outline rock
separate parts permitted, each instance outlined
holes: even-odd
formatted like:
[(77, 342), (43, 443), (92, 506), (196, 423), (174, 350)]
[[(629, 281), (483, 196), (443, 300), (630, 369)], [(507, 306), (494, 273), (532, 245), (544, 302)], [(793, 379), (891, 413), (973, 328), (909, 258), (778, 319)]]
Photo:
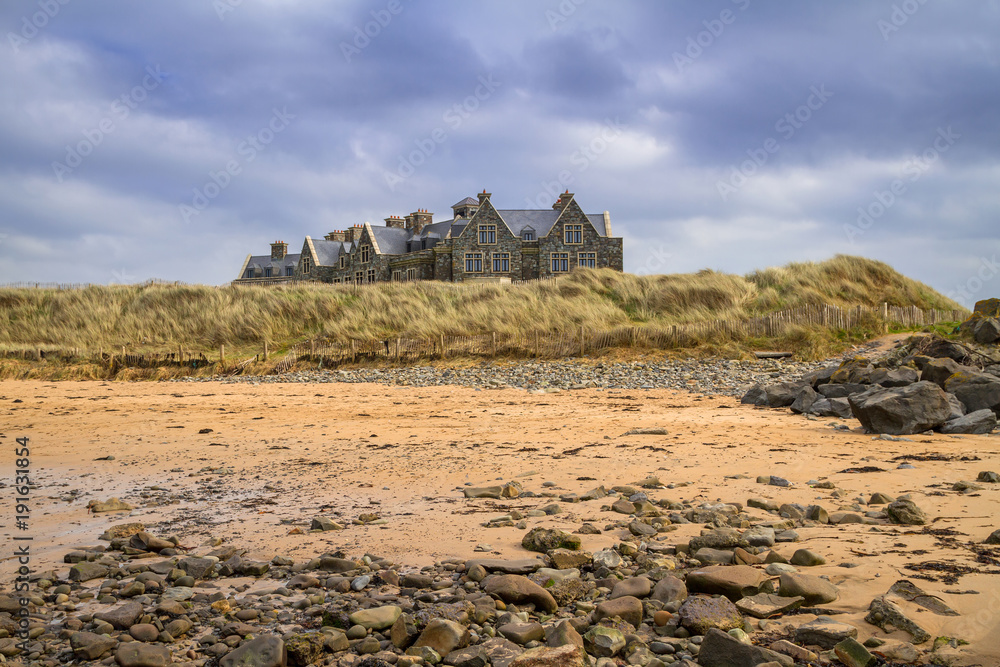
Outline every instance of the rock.
[(159, 631), (156, 626), (148, 623), (140, 623), (134, 625), (129, 628), (129, 634), (138, 641), (143, 642), (151, 642), (156, 640), (159, 634)]
[(975, 326), (973, 330), (973, 334), (976, 341), (981, 344), (991, 344), (1000, 341), (1000, 321), (996, 318), (982, 318)]
[(838, 589), (831, 582), (816, 576), (797, 573), (782, 573), (779, 580), (779, 595), (783, 597), (804, 597), (804, 604), (808, 606), (833, 602), (839, 597)]
[(546, 646), (529, 649), (516, 658), (510, 663), (510, 667), (589, 667), (590, 661), (584, 651), (582, 646), (570, 645), (563, 645), (554, 647)]
[(767, 578), (763, 572), (750, 566), (740, 565), (733, 566), (712, 566), (692, 571), (687, 575), (686, 586), (691, 593), (721, 594), (733, 600), (759, 593), (761, 587)]
[(805, 385), (800, 390), (794, 402), (790, 405), (791, 412), (798, 414), (810, 412), (812, 406), (818, 399), (820, 395), (809, 385)]
[(352, 624), (360, 625), (367, 629), (382, 630), (393, 626), (402, 613), (402, 609), (398, 606), (384, 606), (360, 610), (350, 614), (349, 618)]
[(495, 638), (486, 641), (481, 645), (483, 649), (487, 654), (492, 667), (508, 667), (515, 658), (522, 653), (522, 649), (514, 643), (502, 638)]
[(413, 646), (417, 648), (424, 647), (432, 648), (440, 655), (445, 655), (458, 648), (463, 648), (468, 644), (470, 637), (468, 629), (455, 621), (440, 618), (436, 618), (428, 622), (419, 636)]
[(835, 399), (846, 398), (853, 394), (860, 393), (866, 390), (869, 386), (865, 384), (855, 383), (838, 383), (836, 384), (828, 384), (822, 385), (818, 388), (818, 392), (824, 397), (828, 399)]
[(170, 651), (166, 646), (146, 644), (139, 642), (127, 642), (119, 645), (115, 653), (115, 660), (119, 667), (166, 667), (172, 663)]
[(502, 485), (501, 496), (503, 498), (518, 498), (523, 492), (523, 488), (520, 482), (516, 481), (512, 481)]
[(868, 501), (868, 505), (881, 505), (888, 504), (894, 501), (895, 498), (886, 494), (879, 492), (874, 492), (870, 497)]
[(135, 549), (154, 552), (158, 553), (164, 549), (173, 548), (176, 546), (173, 542), (156, 537), (145, 531), (139, 531), (131, 536), (129, 542), (129, 546)]
[(89, 502), (87, 506), (90, 511), (94, 513), (116, 512), (123, 511), (130, 511), (134, 508), (129, 504), (115, 497), (113, 497), (106, 501), (99, 501), (93, 500)]
[(717, 628), (721, 630), (727, 630), (743, 627), (743, 619), (736, 607), (730, 600), (724, 597), (711, 597), (699, 595), (687, 597), (678, 610), (680, 625), (689, 630), (694, 634), (703, 635), (711, 628)]
[(944, 389), (946, 380), (952, 375), (963, 370), (972, 370), (967, 367), (963, 366), (952, 359), (945, 357), (941, 358), (933, 359), (924, 365), (920, 377), (921, 381), (929, 381), (934, 383)]
[(869, 607), (869, 611), (865, 618), (867, 622), (878, 627), (887, 632), (891, 632), (897, 629), (909, 633), (917, 644), (923, 643), (932, 637), (929, 633), (906, 616), (898, 606), (888, 600), (883, 595), (872, 600)]
[(505, 574), (511, 574), (520, 575), (532, 573), (544, 565), (540, 561), (533, 559), (512, 560), (492, 559), (474, 559), (467, 561), (466, 567), (469, 568), (479, 565), (489, 572), (499, 572)]
[(526, 602), (532, 603), (537, 608), (547, 613), (553, 613), (558, 610), (558, 606), (550, 594), (540, 586), (523, 576), (515, 575), (496, 575), (486, 579), (484, 589), (487, 594), (494, 595), (507, 603), (520, 604)]
[(941, 428), (941, 433), (948, 434), (987, 434), (993, 431), (997, 425), (997, 416), (991, 409), (982, 409), (970, 413), (964, 416), (948, 421)]
[(325, 532), (343, 530), (344, 526), (334, 521), (331, 517), (323, 516), (318, 516), (311, 519), (310, 530), (317, 530)]
[(110, 527), (101, 535), (99, 539), (109, 541), (121, 538), (129, 537), (145, 530), (144, 524), (137, 522), (131, 522), (129, 523), (119, 524)]
[(569, 620), (562, 620), (556, 624), (547, 628), (546, 633), (545, 641), (547, 645), (552, 647), (568, 645), (574, 645), (578, 646), (582, 649), (584, 645), (582, 637)]
[(742, 397), (740, 403), (746, 405), (767, 406), (767, 394), (763, 384), (758, 383), (749, 388)]
[(839, 660), (847, 667), (868, 667), (876, 662), (876, 658), (861, 644), (852, 638), (847, 638), (836, 644), (833, 650)]
[(869, 432), (901, 435), (918, 433), (939, 427), (947, 421), (951, 414), (951, 409), (944, 391), (936, 384), (921, 381), (904, 387), (874, 389), (852, 396), (848, 399), (854, 415)]
[[(285, 648), (288, 664), (292, 667), (305, 667), (318, 661), (324, 652), (325, 640), (323, 633), (312, 632), (295, 634), (285, 639)], [(373, 653), (377, 652), (379, 648), (376, 639)]]
[(215, 559), (203, 557), (192, 557), (182, 558), (177, 564), (177, 567), (196, 580), (205, 578), (211, 571), (214, 567), (217, 561)]
[(804, 601), (804, 597), (783, 597), (765, 593), (761, 593), (756, 595), (742, 598), (736, 602), (736, 608), (742, 613), (755, 618), (762, 619), (787, 613), (801, 606)]
[(635, 505), (629, 501), (623, 498), (620, 498), (614, 502), (611, 507), (612, 511), (622, 514), (629, 515), (633, 514), (636, 510)]
[(398, 649), (404, 650), (410, 647), (420, 635), (420, 630), (416, 625), (412, 617), (406, 614), (402, 614), (397, 619), (392, 626), (389, 635), (392, 644)]
[(76, 657), (83, 660), (97, 660), (103, 656), (117, 645), (118, 641), (106, 635), (89, 632), (74, 632), (70, 637), (70, 645)]
[(598, 568), (605, 567), (611, 570), (615, 570), (622, 565), (622, 556), (615, 551), (610, 549), (594, 552), (592, 560), (594, 568)]
[(948, 378), (945, 383), (945, 390), (955, 395), (961, 402), (968, 413), (984, 409), (990, 409), (996, 414), (1000, 414), (1000, 379), (992, 375), (973, 371), (959, 371)]
[(883, 368), (875, 369), (871, 375), (871, 383), (885, 387), (902, 387), (916, 382), (920, 379), (920, 375), (917, 370), (905, 366), (897, 369), (891, 370)]
[(636, 598), (644, 598), (649, 596), (653, 588), (652, 582), (648, 577), (631, 577), (622, 581), (615, 585), (609, 597), (611, 599), (629, 596)]
[(689, 541), (689, 550), (693, 553), (703, 548), (720, 549), (731, 549), (738, 546), (744, 546), (747, 544), (742, 535), (735, 528), (720, 528), (709, 531), (699, 536), (692, 537)]
[(977, 481), (987, 483), (1000, 483), (1000, 474), (992, 471), (981, 471), (977, 477)]
[(791, 565), (809, 567), (823, 565), (827, 563), (826, 559), (808, 549), (798, 549), (794, 553), (789, 561)]
[(584, 646), (587, 653), (598, 658), (612, 658), (625, 647), (626, 641), (622, 632), (618, 629), (596, 625), (589, 629), (583, 636)]
[(597, 622), (605, 618), (611, 618), (618, 617), (635, 627), (641, 625), (643, 617), (643, 604), (639, 599), (629, 596), (624, 596), (599, 603), (596, 608), (594, 614), (594, 621)]
[(476, 498), (484, 498), (499, 499), (503, 490), (503, 486), (497, 485), (496, 486), (480, 487), (468, 487), (463, 490), (464, 496), (471, 499)]
[(871, 374), (874, 369), (869, 360), (863, 357), (855, 357), (843, 361), (830, 377), (830, 382), (836, 384), (850, 383), (865, 384), (871, 384)]
[(811, 663), (818, 660), (819, 656), (815, 653), (786, 640), (779, 640), (772, 643), (769, 647), (770, 649), (804, 663)]
[(727, 633), (711, 627), (707, 632), (701, 644), (697, 663), (703, 667), (754, 667), (767, 663), (776, 663), (782, 667), (793, 667), (794, 661), (790, 657), (765, 648), (742, 642)]
[(794, 637), (796, 643), (813, 646), (818, 646), (824, 649), (831, 649), (845, 639), (857, 637), (858, 631), (854, 626), (836, 621), (828, 617), (822, 616), (815, 620), (800, 626), (795, 631)]
[(69, 581), (84, 582), (108, 576), (111, 569), (107, 566), (99, 563), (82, 561), (73, 565), (70, 569), (69, 576)]
[(642, 521), (634, 520), (628, 524), (628, 530), (633, 536), (640, 537), (649, 537), (657, 534), (657, 529), (651, 525)]
[(263, 635), (241, 645), (222, 657), (219, 661), (219, 667), (285, 667), (287, 660), (283, 639), (276, 635)]
[(522, 539), (522, 547), (530, 551), (545, 553), (551, 550), (560, 549), (579, 550), (581, 546), (581, 540), (579, 536), (570, 534), (560, 530), (538, 527), (529, 531)]
[(984, 544), (996, 545), (1000, 545), (1000, 529), (996, 529), (984, 540)]
[(453, 651), (445, 656), (443, 659), (444, 664), (456, 667), (487, 667), (489, 664), (489, 657), (486, 652), (482, 647), (477, 645)]
[(890, 661), (896, 661), (908, 664), (917, 662), (920, 655), (920, 651), (910, 643), (888, 639), (884, 643), (877, 647), (872, 652), (876, 655), (882, 657)]
[(651, 599), (664, 603), (684, 600), (689, 595), (684, 581), (676, 577), (668, 575), (656, 583), (650, 595)]
[(744, 533), (742, 537), (752, 547), (770, 547), (774, 545), (775, 541), (775, 532), (773, 528), (762, 526), (755, 526)]
[(522, 646), (534, 641), (542, 641), (544, 638), (544, 630), (541, 624), (536, 622), (517, 622), (515, 623), (510, 623), (500, 626), (497, 630), (502, 636), (511, 641)]
[(794, 403), (800, 392), (807, 383), (800, 381), (789, 381), (768, 385), (764, 388), (766, 399), (766, 405), (770, 407), (789, 407)]
[(693, 554), (694, 558), (701, 563), (707, 565), (714, 565), (718, 564), (725, 565), (732, 564), (734, 560), (734, 551), (714, 549), (705, 547), (698, 550)]
[(928, 517), (912, 500), (897, 500), (886, 506), (886, 512), (891, 522), (896, 524), (905, 525), (924, 525), (928, 523)]
[(131, 601), (108, 610), (94, 614), (94, 617), (111, 625), (118, 630), (127, 630), (136, 623), (143, 613), (143, 606), (139, 602)]
[(960, 418), (966, 414), (966, 408), (958, 398), (953, 393), (945, 393), (951, 407), (951, 411), (948, 422)]
[(560, 570), (578, 568), (591, 563), (592, 559), (592, 554), (584, 551), (565, 549), (553, 549), (547, 554), (553, 567)]
[(356, 562), (346, 559), (325, 555), (316, 559), (315, 566), (309, 569), (317, 569), (336, 574), (342, 574), (356, 569), (360, 566)]

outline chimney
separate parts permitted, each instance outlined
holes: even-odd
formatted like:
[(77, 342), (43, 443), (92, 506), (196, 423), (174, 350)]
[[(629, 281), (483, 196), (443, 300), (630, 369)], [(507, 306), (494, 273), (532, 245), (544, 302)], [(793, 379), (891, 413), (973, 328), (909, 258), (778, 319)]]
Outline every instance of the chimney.
[(281, 241), (277, 241), (271, 244), (271, 260), (282, 260), (287, 254), (287, 243)]
[(412, 230), (414, 234), (420, 234), (424, 227), (432, 223), (433, 219), (433, 214), (424, 209), (419, 209), (406, 217), (406, 228)]
[(566, 205), (571, 201), (575, 194), (569, 192), (568, 188), (557, 200), (553, 205), (553, 209), (561, 211), (565, 209)]
[(345, 241), (349, 243), (355, 243), (360, 239), (363, 229), (361, 225), (354, 225), (346, 230), (345, 235)]
[(328, 241), (345, 242), (346, 238), (346, 231), (337, 230), (327, 234), (324, 238)]
[(481, 206), (485, 201), (489, 201), (490, 197), (491, 197), (491, 193), (487, 193), (484, 188), (483, 192), (478, 194), (478, 198)]
[(387, 228), (405, 229), (405, 221), (398, 216), (391, 216), (385, 219), (385, 224)]

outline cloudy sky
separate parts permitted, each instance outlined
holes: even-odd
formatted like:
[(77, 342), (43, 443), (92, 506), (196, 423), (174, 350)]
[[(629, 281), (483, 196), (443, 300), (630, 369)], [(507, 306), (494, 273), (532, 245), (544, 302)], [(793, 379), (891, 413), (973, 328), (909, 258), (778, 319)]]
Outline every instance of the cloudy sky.
[(449, 218), (451, 204), (486, 188), (499, 208), (545, 208), (567, 187), (589, 213), (610, 210), (615, 234), (624, 237), (626, 271), (649, 273), (689, 272), (707, 267), (732, 272), (847, 253), (877, 258), (965, 302), (1000, 294), (1000, 139), (1000, 1), (872, 0), (835, 2), (551, 0), (184, 0), (132, 2), (93, 0), (5, 0), (0, 12), (0, 281), (133, 282), (153, 277), (218, 285), (234, 278), (246, 253), (262, 254), (279, 237), (298, 250), (304, 237), (423, 208)]

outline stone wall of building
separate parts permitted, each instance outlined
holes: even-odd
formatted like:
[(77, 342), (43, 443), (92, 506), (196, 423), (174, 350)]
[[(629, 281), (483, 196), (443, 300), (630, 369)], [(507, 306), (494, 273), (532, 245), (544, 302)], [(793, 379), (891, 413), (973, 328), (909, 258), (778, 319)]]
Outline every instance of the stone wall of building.
[[(484, 199), (479, 208), (459, 237), (453, 239), (452, 266), (452, 281), (458, 282), (474, 278), (509, 278), (513, 280), (521, 279), (523, 273), (521, 248), (523, 242), (510, 231), (488, 199)], [(483, 253), (483, 272), (466, 273), (466, 253)], [(496, 244), (479, 244), (479, 229), (481, 225), (494, 225), (496, 229)], [(509, 254), (509, 271), (493, 272), (493, 254), (504, 253)]]
[[(553, 253), (568, 253), (568, 272), (579, 266), (579, 253), (596, 253), (595, 268), (617, 268), (621, 271), (621, 239), (610, 239), (600, 236), (587, 216), (573, 198), (565, 206), (564, 211), (550, 231), (538, 240), (539, 251), (538, 260), (538, 277), (544, 278), (566, 274), (562, 271), (553, 272), (552, 257)], [(580, 225), (582, 233), (580, 244), (566, 242), (565, 230), (567, 225)]]

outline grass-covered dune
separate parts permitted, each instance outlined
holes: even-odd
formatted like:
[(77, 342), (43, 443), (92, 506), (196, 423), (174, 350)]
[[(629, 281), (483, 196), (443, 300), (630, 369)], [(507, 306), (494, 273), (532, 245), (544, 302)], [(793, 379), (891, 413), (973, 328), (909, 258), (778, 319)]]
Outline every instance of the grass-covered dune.
[(755, 271), (743, 277), (707, 270), (692, 274), (638, 276), (609, 270), (579, 270), (556, 280), (519, 285), (466, 285), (435, 282), (402, 283), (356, 288), (308, 283), (277, 287), (221, 287), (161, 284), (96, 286), (71, 290), (0, 288), (0, 349), (24, 348), (106, 350), (118, 348), (216, 350), (221, 343), (234, 352), (258, 348), (265, 340), (276, 349), (317, 335), (338, 340), (473, 334), (477, 333), (554, 332), (578, 329), (581, 323), (594, 332), (628, 326), (659, 327), (710, 320), (751, 318), (803, 305), (876, 306), (914, 306), (924, 309), (961, 309), (960, 305), (878, 261), (849, 256), (840, 256), (818, 263), (807, 262)]

